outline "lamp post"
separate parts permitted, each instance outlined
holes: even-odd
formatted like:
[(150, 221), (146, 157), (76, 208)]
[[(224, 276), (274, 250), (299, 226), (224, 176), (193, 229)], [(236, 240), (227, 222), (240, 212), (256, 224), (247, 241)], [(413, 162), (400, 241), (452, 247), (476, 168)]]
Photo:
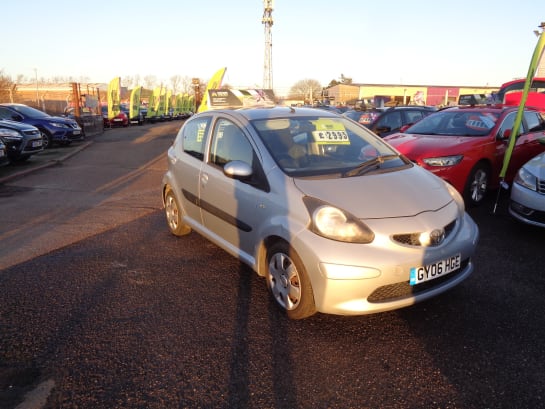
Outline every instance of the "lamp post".
[(37, 68), (34, 68), (35, 75), (36, 89), (36, 101), (37, 107), (39, 104), (39, 94), (38, 81)]

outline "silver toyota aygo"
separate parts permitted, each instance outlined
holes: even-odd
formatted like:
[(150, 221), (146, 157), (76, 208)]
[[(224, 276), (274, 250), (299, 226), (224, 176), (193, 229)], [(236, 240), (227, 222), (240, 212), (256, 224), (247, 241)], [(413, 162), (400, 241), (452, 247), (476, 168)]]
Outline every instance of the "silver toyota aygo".
[(412, 163), (381, 139), (354, 121), (323, 110), (308, 108), (275, 107), (208, 111), (194, 115), (184, 123), (168, 152), (168, 170), (163, 177), (162, 196), (168, 227), (173, 234), (179, 236), (195, 231), (249, 266), (265, 280), (272, 296), (291, 319), (302, 319), (317, 312), (344, 315), (370, 314), (406, 307), (439, 294), (457, 285), (473, 272), (472, 256), (479, 241), (478, 227), (465, 211), (463, 199), (455, 189), (431, 173)]

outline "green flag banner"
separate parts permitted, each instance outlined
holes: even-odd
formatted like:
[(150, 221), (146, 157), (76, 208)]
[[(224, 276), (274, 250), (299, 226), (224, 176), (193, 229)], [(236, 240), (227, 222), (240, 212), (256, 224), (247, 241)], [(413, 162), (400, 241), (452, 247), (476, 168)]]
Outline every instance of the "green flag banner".
[(499, 175), (502, 182), (505, 177), (516, 141), (517, 136), (518, 137), (522, 120), (524, 109), (531, 83), (534, 77), (542, 54), (545, 46), (545, 39), (544, 32), (542, 31), (535, 49), (533, 55), (529, 68), (517, 113), (509, 140), (509, 143), (504, 156), (503, 165)]

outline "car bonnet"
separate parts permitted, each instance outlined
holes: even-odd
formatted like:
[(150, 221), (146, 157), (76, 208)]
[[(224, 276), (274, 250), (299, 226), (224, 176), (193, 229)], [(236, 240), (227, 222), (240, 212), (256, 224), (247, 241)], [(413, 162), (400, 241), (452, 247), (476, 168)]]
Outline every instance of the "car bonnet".
[(412, 159), (429, 153), (434, 155), (439, 154), (449, 154), (460, 151), (462, 146), (466, 147), (470, 145), (482, 143), (482, 137), (472, 137), (451, 135), (426, 135), (399, 133), (391, 135), (385, 137), (384, 140), (400, 152), (406, 155)]
[(434, 211), (445, 206), (453, 200), (443, 181), (424, 169), (415, 166), (411, 168), (398, 171), (344, 178), (318, 179), (310, 179), (298, 178), (294, 180), (295, 185), (306, 195), (314, 197), (345, 210), (361, 219), (389, 218), (413, 216), (426, 211)]

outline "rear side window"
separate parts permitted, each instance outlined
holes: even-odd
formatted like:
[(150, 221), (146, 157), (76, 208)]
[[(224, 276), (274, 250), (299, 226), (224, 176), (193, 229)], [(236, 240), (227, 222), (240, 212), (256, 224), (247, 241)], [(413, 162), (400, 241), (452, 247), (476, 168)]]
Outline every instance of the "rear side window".
[(206, 142), (206, 136), (207, 136), (210, 123), (210, 117), (204, 117), (202, 118), (196, 118), (185, 123), (181, 130), (182, 143), (184, 152), (200, 160), (203, 160)]

